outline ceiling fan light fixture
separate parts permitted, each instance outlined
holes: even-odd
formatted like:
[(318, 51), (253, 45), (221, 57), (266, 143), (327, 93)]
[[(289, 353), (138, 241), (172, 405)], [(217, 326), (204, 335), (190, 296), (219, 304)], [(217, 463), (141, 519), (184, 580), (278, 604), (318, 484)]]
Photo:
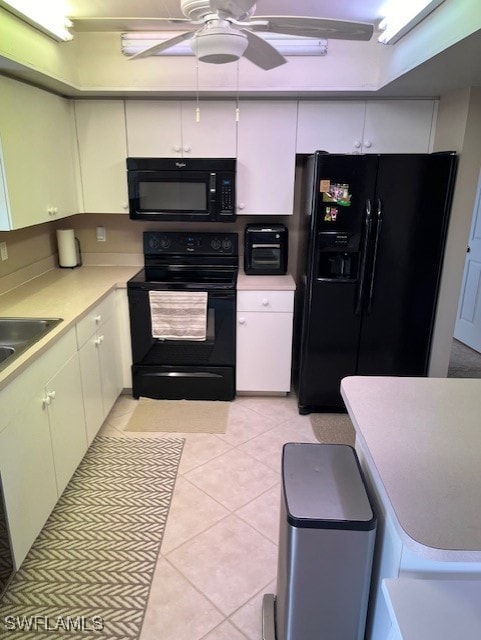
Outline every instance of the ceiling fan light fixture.
[(219, 27), (211, 27), (196, 33), (189, 43), (194, 54), (202, 62), (217, 64), (222, 64), (237, 61), (244, 53), (248, 45), (248, 39), (246, 35), (240, 31), (236, 31)]

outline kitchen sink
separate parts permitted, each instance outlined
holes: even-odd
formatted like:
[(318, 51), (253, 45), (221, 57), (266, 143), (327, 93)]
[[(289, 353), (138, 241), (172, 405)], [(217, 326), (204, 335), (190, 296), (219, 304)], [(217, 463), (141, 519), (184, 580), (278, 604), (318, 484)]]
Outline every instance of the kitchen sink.
[(43, 337), (61, 322), (62, 318), (24, 318), (0, 317), (0, 369), (10, 364), (13, 360)]

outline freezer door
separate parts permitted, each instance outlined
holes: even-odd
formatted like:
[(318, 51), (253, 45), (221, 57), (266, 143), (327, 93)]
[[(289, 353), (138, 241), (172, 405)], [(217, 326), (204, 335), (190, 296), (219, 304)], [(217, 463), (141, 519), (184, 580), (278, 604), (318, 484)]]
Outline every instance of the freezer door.
[(374, 196), (378, 156), (320, 155), (310, 187), (312, 196), (310, 242), (305, 273), (307, 277), (297, 293), (303, 298), (299, 364), (297, 386), (300, 413), (323, 410), (342, 411), (344, 406), (340, 393), (340, 382), (343, 377), (356, 373), (359, 336), (362, 312), (363, 274), (366, 270), (365, 255), (368, 205)]
[(386, 155), (380, 157), (374, 211), (374, 241), (360, 336), (357, 371), (358, 375), (426, 375), (427, 371), (448, 219), (457, 157), (451, 154), (411, 155)]

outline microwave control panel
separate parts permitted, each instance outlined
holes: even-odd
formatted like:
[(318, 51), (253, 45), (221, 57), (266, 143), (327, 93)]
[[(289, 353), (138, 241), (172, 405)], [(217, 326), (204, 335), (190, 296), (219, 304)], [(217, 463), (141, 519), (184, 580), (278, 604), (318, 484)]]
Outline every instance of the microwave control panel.
[(218, 212), (222, 215), (230, 215), (234, 212), (235, 202), (234, 176), (223, 173), (217, 173), (216, 178), (216, 186), (219, 193), (218, 204)]

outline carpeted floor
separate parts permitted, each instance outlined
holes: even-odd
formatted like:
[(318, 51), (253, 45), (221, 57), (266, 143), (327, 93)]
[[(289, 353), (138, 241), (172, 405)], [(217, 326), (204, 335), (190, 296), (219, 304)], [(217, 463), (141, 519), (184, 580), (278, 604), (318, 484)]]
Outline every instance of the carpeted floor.
[(139, 636), (148, 599), (152, 578), (166, 523), (184, 442), (181, 438), (158, 439), (109, 437), (102, 436), (96, 438), (59, 501), (1, 602), (0, 617), (6, 631), (5, 637), (30, 640), (76, 637), (88, 640), (136, 640)]
[(317, 440), (324, 444), (346, 444), (354, 446), (355, 442), (355, 431), (351, 421), (347, 414), (328, 413), (315, 413), (310, 415), (311, 425)]
[(475, 351), (456, 339), (453, 339), (451, 354), (448, 372), (448, 377), (463, 378), (481, 378), (481, 353)]

